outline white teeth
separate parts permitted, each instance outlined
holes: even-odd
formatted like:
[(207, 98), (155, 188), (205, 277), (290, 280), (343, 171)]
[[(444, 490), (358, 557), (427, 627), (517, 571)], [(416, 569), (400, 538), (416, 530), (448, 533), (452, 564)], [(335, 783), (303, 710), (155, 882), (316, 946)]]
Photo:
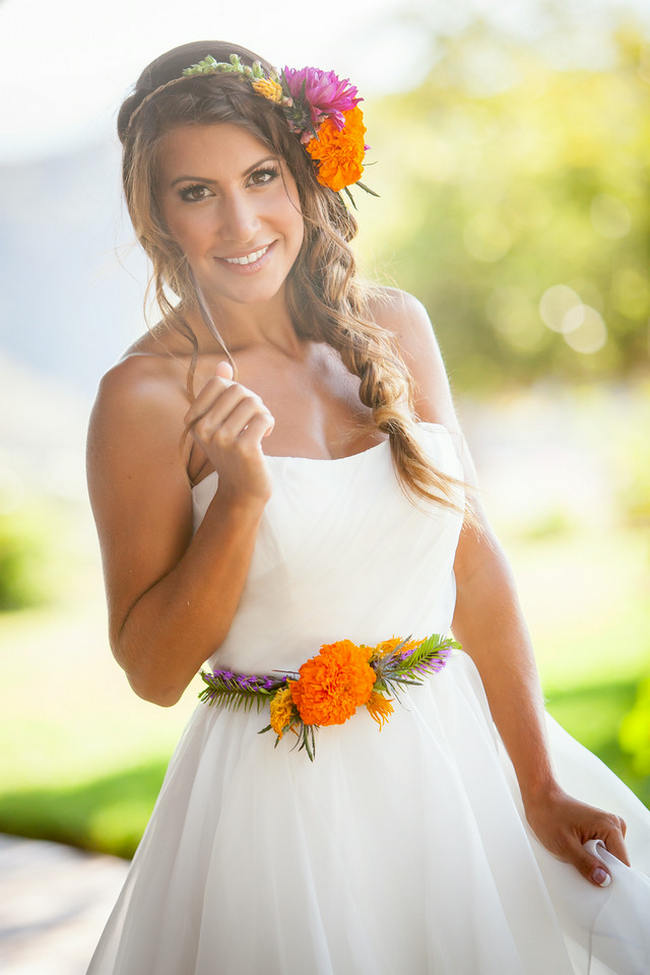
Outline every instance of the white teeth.
[(238, 258), (223, 258), (227, 263), (245, 265), (253, 263), (261, 258), (266, 252), (270, 245), (267, 246), (244, 257)]

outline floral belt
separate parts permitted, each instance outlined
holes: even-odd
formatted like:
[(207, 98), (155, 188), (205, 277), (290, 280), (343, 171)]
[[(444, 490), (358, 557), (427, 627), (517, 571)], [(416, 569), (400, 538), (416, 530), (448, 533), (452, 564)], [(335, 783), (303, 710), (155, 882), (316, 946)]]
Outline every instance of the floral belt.
[(452, 648), (461, 648), (460, 644), (449, 637), (433, 634), (422, 640), (394, 637), (375, 646), (357, 645), (347, 639), (322, 646), (317, 654), (302, 664), (298, 672), (276, 671), (268, 675), (248, 675), (227, 670), (201, 671), (201, 676), (206, 685), (199, 694), (199, 700), (235, 710), (250, 709), (255, 702), (259, 710), (269, 701), (271, 722), (259, 734), (272, 730), (276, 733), (275, 748), (286, 731), (290, 730), (313, 763), (315, 754), (315, 729), (322, 726), (345, 723), (363, 704), (381, 729), (393, 711), (392, 698), (385, 697), (385, 692), (392, 692), (397, 699), (403, 685), (421, 685), (419, 677), (438, 672), (444, 666)]

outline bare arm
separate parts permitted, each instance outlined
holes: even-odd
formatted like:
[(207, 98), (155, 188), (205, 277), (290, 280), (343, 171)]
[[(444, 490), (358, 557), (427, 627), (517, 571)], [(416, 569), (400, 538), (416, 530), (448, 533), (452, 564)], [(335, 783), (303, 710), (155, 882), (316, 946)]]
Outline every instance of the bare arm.
[(457, 599), (452, 625), (454, 634), (479, 669), (489, 702), (492, 715), (514, 766), (522, 796), (527, 800), (556, 786), (547, 751), (543, 699), (535, 657), (529, 633), (520, 605), (511, 568), (497, 539), (492, 534), (478, 545), (475, 539), (462, 539), (457, 551), (454, 569), (457, 581)]
[[(613, 854), (629, 865), (623, 839), (626, 824), (618, 817), (575, 800), (563, 792), (553, 775), (546, 736), (543, 698), (532, 644), (519, 602), (510, 566), (476, 495), (473, 501), (482, 527), (482, 533), (465, 525), (461, 533), (454, 563), (457, 597), (452, 627), (455, 636), (475, 662), (485, 688), (492, 716), (513, 764), (517, 776), (528, 820), (542, 842), (561, 859), (572, 861), (584, 876), (596, 883), (591, 874), (601, 863), (581, 848), (584, 839), (601, 837)], [(454, 409), (447, 376), (431, 324), (422, 305), (410, 296), (394, 293), (392, 303), (379, 311), (378, 320), (395, 334), (401, 353), (417, 385), (416, 409), (421, 419), (444, 424), (462, 442), (464, 476), (469, 485), (478, 486), (475, 468)]]
[[(134, 690), (144, 698), (165, 706), (174, 705), (205, 659), (220, 646), (230, 627), (245, 583), (262, 514), (270, 492), (258, 440), (269, 426), (269, 416), (236, 383), (226, 398), (219, 398), (230, 384), (218, 379), (210, 389), (204, 388), (195, 402), (196, 440), (221, 438), (223, 444), (212, 451), (211, 460), (219, 462), (219, 487), (196, 534), (192, 537), (192, 498), (181, 447), (183, 416), (188, 404), (166, 376), (144, 356), (119, 362), (103, 379), (92, 414), (88, 435), (87, 462), (89, 491), (101, 546), (109, 616), (110, 645)], [(236, 437), (249, 420), (247, 431)]]

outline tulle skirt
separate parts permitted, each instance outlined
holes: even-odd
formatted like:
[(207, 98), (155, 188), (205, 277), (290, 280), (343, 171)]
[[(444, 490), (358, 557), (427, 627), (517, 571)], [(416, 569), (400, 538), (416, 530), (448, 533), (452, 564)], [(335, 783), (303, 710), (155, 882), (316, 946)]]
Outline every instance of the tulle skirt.
[(119, 898), (89, 967), (89, 975), (307, 975), (563, 975), (646, 975), (650, 970), (650, 812), (605, 765), (546, 715), (551, 754), (559, 784), (578, 798), (624, 817), (632, 869), (618, 861), (601, 845), (593, 845), (614, 876), (608, 888), (593, 887), (572, 866), (557, 859), (539, 843), (526, 821), (514, 771), (492, 720), (478, 671), (467, 653), (455, 651), (442, 671), (406, 693), (382, 731), (363, 708), (343, 725), (318, 730), (315, 762), (293, 747), (294, 736), (287, 733), (274, 750), (275, 733), (257, 734), (268, 722), (268, 712), (234, 712), (199, 704), (174, 753), (157, 803)]

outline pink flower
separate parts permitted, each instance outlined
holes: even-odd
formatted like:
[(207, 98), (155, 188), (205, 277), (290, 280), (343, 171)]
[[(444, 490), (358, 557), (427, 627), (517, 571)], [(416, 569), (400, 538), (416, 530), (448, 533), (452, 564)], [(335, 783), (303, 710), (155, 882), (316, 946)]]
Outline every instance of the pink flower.
[(331, 118), (338, 130), (344, 129), (345, 121), (344, 112), (354, 108), (362, 99), (357, 96), (357, 88), (351, 85), (348, 78), (342, 80), (332, 71), (327, 72), (311, 67), (296, 69), (285, 67), (282, 74), (291, 96), (296, 103), (304, 102), (309, 109), (314, 130), (327, 117)]

